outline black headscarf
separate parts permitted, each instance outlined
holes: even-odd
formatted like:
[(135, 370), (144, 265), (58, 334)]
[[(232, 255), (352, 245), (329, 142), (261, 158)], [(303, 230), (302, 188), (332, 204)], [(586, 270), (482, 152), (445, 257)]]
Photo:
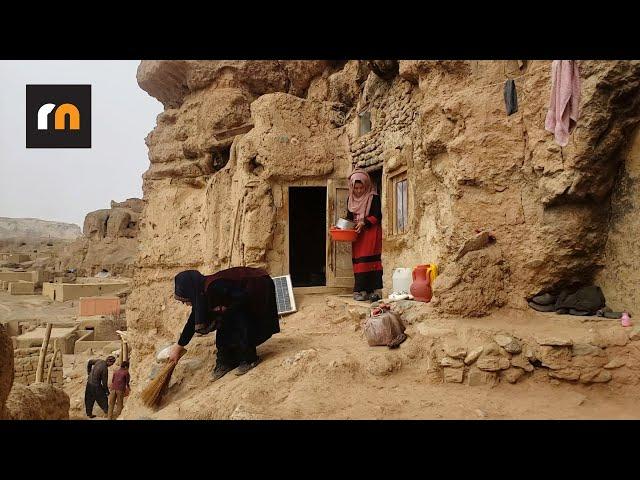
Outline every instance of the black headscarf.
[(188, 270), (180, 273), (175, 276), (175, 295), (181, 298), (187, 299), (191, 301), (192, 311), (196, 330), (200, 330), (210, 323), (208, 318), (207, 309), (208, 302), (204, 294), (204, 285), (205, 277), (198, 270)]

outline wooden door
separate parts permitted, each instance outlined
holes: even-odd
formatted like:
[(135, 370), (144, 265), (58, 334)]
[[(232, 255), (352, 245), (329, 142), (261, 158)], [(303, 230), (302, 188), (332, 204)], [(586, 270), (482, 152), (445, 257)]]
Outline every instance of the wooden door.
[(354, 277), (353, 273), (351, 243), (347, 242), (336, 242), (332, 241), (328, 233), (328, 229), (336, 224), (338, 219), (346, 217), (347, 209), (347, 203), (349, 191), (347, 179), (329, 179), (327, 185), (327, 259), (327, 286), (332, 287), (345, 287), (352, 288), (354, 284)]

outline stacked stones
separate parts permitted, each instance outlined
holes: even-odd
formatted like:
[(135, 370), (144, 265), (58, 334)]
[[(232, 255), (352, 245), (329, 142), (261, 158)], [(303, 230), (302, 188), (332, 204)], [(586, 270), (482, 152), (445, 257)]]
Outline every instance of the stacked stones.
[[(26, 385), (29, 385), (35, 382), (36, 373), (40, 351), (39, 346), (34, 348), (14, 349), (14, 382)], [(63, 388), (63, 365), (61, 356), (59, 354), (55, 361), (52, 373), (52, 384), (57, 387)], [(49, 364), (53, 356), (53, 352), (50, 347), (47, 353), (45, 361), (45, 366), (43, 376), (47, 375)]]
[(387, 96), (378, 104), (372, 104), (378, 112), (378, 122), (372, 127), (372, 131), (356, 139), (351, 146), (352, 161), (361, 168), (377, 164), (382, 161), (382, 155), (384, 147), (384, 137), (386, 133), (395, 132), (407, 133), (418, 114), (416, 102), (412, 101), (411, 93), (412, 89), (411, 85), (405, 82), (397, 82), (392, 88), (391, 95)]
[(496, 385), (501, 379), (513, 384), (535, 371), (546, 370), (546, 378), (557, 384), (560, 380), (585, 384), (602, 383), (612, 381), (622, 384), (640, 384), (640, 326), (630, 330), (614, 327), (594, 333), (587, 343), (574, 343), (571, 339), (540, 336), (526, 341), (506, 334), (493, 335), (493, 341), (470, 349), (454, 340), (445, 342), (441, 348), (435, 350), (434, 359), (443, 380), (449, 383), (465, 383), (470, 386), (485, 385)]

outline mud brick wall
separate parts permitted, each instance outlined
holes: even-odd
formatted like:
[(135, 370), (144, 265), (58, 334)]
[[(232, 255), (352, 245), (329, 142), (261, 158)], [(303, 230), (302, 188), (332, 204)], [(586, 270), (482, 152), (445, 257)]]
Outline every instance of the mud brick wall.
[[(14, 383), (18, 383), (28, 385), (35, 383), (36, 372), (38, 364), (40, 349), (39, 347), (32, 348), (14, 349)], [(58, 355), (54, 364), (52, 375), (52, 384), (57, 387), (63, 388), (63, 364), (62, 357)], [(44, 374), (45, 380), (49, 365), (53, 356), (53, 351), (50, 347), (46, 356)]]

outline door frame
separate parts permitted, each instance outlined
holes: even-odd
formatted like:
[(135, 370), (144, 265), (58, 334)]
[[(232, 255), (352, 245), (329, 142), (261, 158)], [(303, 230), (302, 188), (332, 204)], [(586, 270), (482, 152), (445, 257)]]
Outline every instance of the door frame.
[[(289, 197), (289, 189), (292, 187), (298, 188), (311, 187), (324, 187), (327, 191), (328, 196), (328, 184), (326, 180), (310, 179), (312, 180), (302, 180), (290, 183), (285, 183), (281, 185), (283, 190), (282, 195), (282, 207), (286, 220), (286, 226), (284, 234), (284, 268), (285, 274), (290, 274), (290, 252), (289, 248), (290, 242), (290, 220)], [(327, 284), (327, 275), (325, 275), (325, 287)], [(325, 252), (325, 266), (327, 261)], [(312, 289), (317, 287), (308, 287)]]
[[(327, 180), (327, 237), (326, 268), (326, 283), (328, 287), (353, 288), (354, 282), (353, 270), (351, 270), (350, 276), (342, 277), (338, 277), (334, 274), (336, 263), (336, 243), (332, 241), (329, 235), (329, 228), (336, 223), (338, 216), (335, 210), (336, 198), (336, 189), (349, 189), (349, 180), (345, 178), (331, 178)], [(349, 260), (351, 259), (351, 255), (349, 255)]]

